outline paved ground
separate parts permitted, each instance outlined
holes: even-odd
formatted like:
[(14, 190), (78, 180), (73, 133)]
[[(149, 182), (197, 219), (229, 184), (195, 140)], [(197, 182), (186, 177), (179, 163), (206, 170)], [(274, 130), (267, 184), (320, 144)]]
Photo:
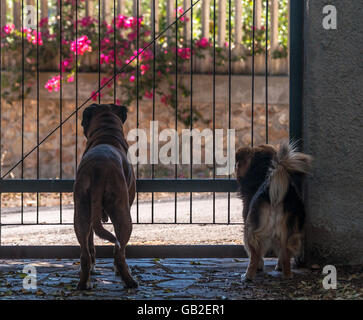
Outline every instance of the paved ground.
[[(164, 225), (159, 223), (173, 223), (175, 218), (174, 200), (159, 200), (154, 203), (154, 222), (159, 224), (135, 225), (129, 244), (242, 244), (242, 225), (211, 225), (206, 223), (213, 222), (213, 201), (211, 195), (193, 199), (192, 220), (194, 225), (186, 224), (190, 222), (190, 205), (189, 198), (178, 199), (177, 206), (177, 222), (181, 225), (170, 224)], [(41, 208), (39, 212), (39, 226), (8, 226), (2, 228), (1, 243), (5, 245), (48, 245), (52, 244), (73, 245), (78, 244), (74, 232), (73, 226), (43, 225), (47, 223), (58, 223), (60, 219), (59, 208)], [(224, 223), (228, 221), (228, 201), (226, 195), (217, 195), (215, 205), (215, 223)], [(242, 223), (242, 201), (232, 193), (230, 204), (230, 222), (235, 223)], [(21, 222), (20, 208), (2, 208), (1, 220), (3, 224), (12, 224)], [(152, 222), (150, 201), (142, 201), (139, 205), (139, 222), (148, 223)], [(36, 223), (36, 208), (25, 208), (23, 218), (25, 223)], [(73, 223), (73, 206), (64, 206), (62, 213), (62, 222), (67, 223)], [(137, 222), (136, 204), (132, 208), (132, 221)], [(96, 244), (103, 245), (104, 241), (96, 237)], [(108, 226), (109, 230), (112, 230), (112, 226)]]
[[(363, 299), (363, 279), (362, 270), (348, 270), (338, 269), (338, 290), (327, 290), (323, 288), (322, 281), (324, 276), (318, 266), (315, 270), (300, 269), (294, 271), (294, 279), (285, 280), (281, 277), (281, 273), (274, 271), (275, 259), (265, 259), (266, 268), (264, 273), (260, 273), (253, 283), (242, 283), (239, 276), (246, 270), (248, 259), (133, 259), (127, 260), (133, 273), (139, 283), (139, 288), (130, 290), (124, 289), (121, 280), (114, 275), (112, 259), (98, 259), (97, 264), (97, 274), (92, 277), (93, 290), (82, 292), (75, 290), (78, 279), (78, 272), (79, 264), (78, 260), (0, 260), (0, 299), (12, 300), (33, 299), (144, 299), (287, 299)], [(37, 275), (37, 290), (24, 290), (23, 285), (24, 277), (23, 268), (26, 264), (36, 267)]]

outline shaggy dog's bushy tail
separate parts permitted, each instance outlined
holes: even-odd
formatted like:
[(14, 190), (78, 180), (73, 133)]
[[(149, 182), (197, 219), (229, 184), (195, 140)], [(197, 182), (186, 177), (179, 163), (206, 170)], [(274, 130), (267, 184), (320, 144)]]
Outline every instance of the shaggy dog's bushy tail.
[(311, 165), (312, 157), (306, 154), (296, 151), (296, 144), (294, 143), (284, 142), (286, 143), (281, 144), (278, 151), (276, 155), (272, 160), (271, 168), (268, 174), (270, 181), (269, 190), (269, 194), (271, 205), (276, 206), (282, 202), (288, 190), (290, 182), (290, 175), (296, 173), (304, 174), (308, 174), (311, 169)]

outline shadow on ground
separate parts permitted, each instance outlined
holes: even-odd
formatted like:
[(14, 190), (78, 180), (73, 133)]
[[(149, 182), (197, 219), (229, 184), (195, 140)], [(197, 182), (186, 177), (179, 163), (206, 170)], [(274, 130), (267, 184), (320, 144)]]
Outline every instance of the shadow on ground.
[[(363, 279), (362, 268), (338, 269), (338, 286), (336, 290), (327, 290), (323, 288), (322, 282), (324, 275), (317, 265), (316, 270), (300, 269), (294, 269), (294, 278), (287, 280), (282, 278), (281, 273), (274, 271), (276, 259), (265, 259), (265, 272), (259, 274), (253, 283), (242, 283), (240, 277), (245, 271), (248, 264), (248, 259), (128, 259), (133, 274), (140, 284), (138, 289), (125, 289), (120, 279), (113, 274), (113, 259), (97, 259), (97, 274), (92, 276), (93, 290), (83, 292), (77, 291), (79, 261), (68, 259), (54, 259), (52, 260), (0, 260), (0, 299), (14, 300), (31, 299), (59, 299), (63, 300), (74, 299), (193, 299), (340, 299), (363, 299)], [(25, 265), (35, 266), (37, 273), (37, 289), (27, 290), (23, 288), (23, 282), (27, 274), (22, 272)]]

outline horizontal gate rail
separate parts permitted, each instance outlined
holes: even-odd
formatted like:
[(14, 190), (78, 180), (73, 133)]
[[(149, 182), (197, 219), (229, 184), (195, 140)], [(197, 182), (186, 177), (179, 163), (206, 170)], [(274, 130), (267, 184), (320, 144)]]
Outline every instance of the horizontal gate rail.
[[(236, 192), (238, 188), (237, 182), (236, 180), (222, 179), (154, 179), (139, 179), (137, 182), (137, 191), (140, 192)], [(18, 193), (22, 192), (26, 193), (39, 192), (50, 193), (73, 192), (74, 179), (65, 180), (53, 179), (27, 180), (15, 179), (13, 180), (0, 180), (0, 193)]]

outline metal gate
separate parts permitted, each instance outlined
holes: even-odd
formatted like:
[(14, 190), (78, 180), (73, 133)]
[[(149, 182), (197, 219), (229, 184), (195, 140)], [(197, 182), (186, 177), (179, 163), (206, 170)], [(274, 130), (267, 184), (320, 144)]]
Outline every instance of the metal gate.
[[(220, 61), (224, 61), (226, 85), (226, 127), (232, 129), (233, 113), (233, 75), (244, 66), (239, 65), (239, 53), (248, 58), (240, 59), (250, 71), (250, 144), (255, 144), (255, 96), (256, 86), (264, 86), (265, 143), (269, 143), (269, 83), (271, 70), (272, 54), (282, 54), (278, 50), (272, 52), (273, 46), (279, 43), (278, 32), (278, 18), (279, 6), (283, 1), (186, 0), (182, 2), (168, 0), (163, 4), (156, 0), (150, 2), (149, 16), (140, 14), (147, 7), (143, 1), (59, 1), (50, 6), (51, 1), (37, 0), (12, 2), (12, 9), (7, 0), (1, 0), (0, 93), (0, 122), (1, 156), (3, 161), (4, 143), (3, 134), (7, 129), (3, 122), (5, 100), (16, 93), (20, 108), (20, 157), (5, 167), (1, 160), (0, 171), (0, 194), (20, 193), (20, 222), (5, 222), (0, 219), (0, 242), (2, 227), (20, 225), (39, 225), (40, 193), (59, 193), (59, 220), (45, 224), (72, 224), (63, 220), (63, 193), (72, 193), (74, 178), (65, 177), (63, 162), (65, 150), (62, 131), (68, 123), (75, 120), (74, 173), (79, 161), (80, 138), (78, 126), (81, 110), (93, 101), (100, 103), (110, 101), (132, 105), (131, 111), (135, 119), (134, 128), (139, 128), (143, 99), (148, 96), (151, 107), (151, 121), (157, 120), (161, 103), (156, 96), (161, 95), (173, 112), (174, 129), (186, 128), (193, 129), (201, 118), (195, 106), (195, 94), (196, 78), (200, 72), (209, 72), (211, 79), (211, 120), (208, 125), (213, 132), (213, 163), (207, 166), (209, 177), (195, 177), (192, 155), (187, 170), (175, 164), (172, 171), (167, 171), (168, 177), (158, 177), (157, 166), (152, 163), (148, 168), (148, 178), (141, 170), (141, 166), (136, 164), (137, 190), (135, 223), (201, 224), (193, 219), (193, 193), (209, 193), (212, 203), (212, 214), (210, 224), (242, 224), (242, 220), (230, 221), (230, 194), (237, 191), (237, 184), (232, 174), (219, 179), (216, 174), (215, 138), (217, 94), (216, 79), (222, 71)], [(289, 56), (290, 93), (289, 97), (290, 113), (290, 138), (298, 140), (301, 136), (302, 49), (302, 20), (303, 10), (301, 2), (292, 0), (289, 4), (290, 15)], [(41, 136), (42, 119), (40, 106), (44, 97), (41, 85), (46, 53), (43, 43), (45, 34), (49, 42), (55, 38), (59, 71), (45, 85), (50, 93), (59, 95), (58, 123)], [(139, 246), (129, 248), (128, 256), (184, 256), (244, 256), (243, 246)], [(78, 257), (78, 247), (46, 246), (27, 247), (19, 246), (0, 246), (0, 257)], [(59, 165), (58, 177), (45, 179), (41, 177), (40, 155), (42, 147), (57, 135), (59, 148), (56, 161)], [(174, 194), (174, 218), (167, 222), (155, 222), (154, 193), (165, 192)], [(26, 151), (27, 96), (32, 89), (34, 97), (36, 114), (33, 120), (35, 124), (35, 143)], [(83, 68), (80, 61), (97, 76), (95, 88), (85, 93), (79, 91)], [(150, 222), (144, 222), (139, 220), (139, 193), (150, 193)], [(178, 221), (178, 193), (188, 193), (190, 210), (189, 221)], [(24, 221), (24, 196), (27, 192), (35, 194), (35, 220), (29, 223)], [(92, 43), (94, 59), (85, 63), (84, 56), (91, 50), (89, 41), (79, 31), (81, 26), (97, 31), (97, 41)], [(219, 223), (216, 208), (216, 193), (226, 193), (227, 209), (225, 221)], [(74, 109), (65, 114), (64, 93), (68, 82), (74, 85)], [(7, 71), (12, 59), (16, 60), (15, 69), (18, 75), (16, 90), (9, 90), (6, 78), (12, 79)], [(129, 60), (117, 61), (121, 50), (127, 50), (118, 43), (127, 35), (129, 44)], [(242, 29), (241, 13), (251, 10), (250, 32)], [(164, 97), (158, 82), (159, 78), (166, 76), (172, 89)], [(35, 169), (32, 177), (26, 177), (25, 162), (33, 156)], [(125, 74), (129, 78), (128, 95), (118, 93)], [(98, 256), (111, 256), (110, 247), (98, 247)], [(15, 57), (10, 57), (12, 41), (18, 45)], [(256, 72), (257, 59), (264, 62), (262, 68)], [(53, 19), (53, 34), (45, 32)], [(209, 49), (203, 56), (198, 56), (198, 50)], [(160, 17), (159, 8), (165, 9), (165, 17)], [(163, 51), (168, 58), (158, 60)], [(33, 84), (28, 86), (29, 77), (33, 77)], [(143, 79), (148, 71), (148, 85)], [(103, 96), (106, 90), (110, 95), (110, 99)], [(69, 27), (68, 22), (71, 15), (74, 19)], [(145, 55), (149, 57), (146, 71)], [(106, 70), (109, 77), (102, 78)], [(65, 55), (68, 49), (73, 56)], [(202, 32), (195, 32), (198, 25)], [(109, 55), (103, 54), (109, 48)], [(249, 7), (241, 7), (246, 2)], [(250, 48), (243, 44), (246, 40)]]

